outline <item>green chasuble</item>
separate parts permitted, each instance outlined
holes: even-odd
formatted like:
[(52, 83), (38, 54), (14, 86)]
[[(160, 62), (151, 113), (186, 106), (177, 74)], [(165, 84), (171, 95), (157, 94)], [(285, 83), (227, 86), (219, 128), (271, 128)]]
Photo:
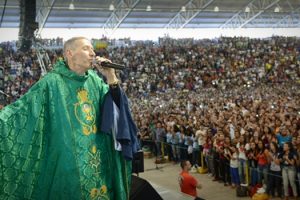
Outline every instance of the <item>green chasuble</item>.
[(108, 133), (100, 132), (101, 110), (105, 95), (110, 88), (91, 69), (84, 76), (80, 76), (68, 69), (64, 62), (58, 62), (54, 70), (49, 73), (32, 87), (27, 93), (14, 103), (5, 107), (0, 113), (0, 199), (36, 199), (40, 200), (51, 199), (75, 200), (82, 199), (126, 200), (129, 196), (129, 192), (131, 172), (131, 162), (124, 159), (121, 152), (115, 150), (113, 136)]

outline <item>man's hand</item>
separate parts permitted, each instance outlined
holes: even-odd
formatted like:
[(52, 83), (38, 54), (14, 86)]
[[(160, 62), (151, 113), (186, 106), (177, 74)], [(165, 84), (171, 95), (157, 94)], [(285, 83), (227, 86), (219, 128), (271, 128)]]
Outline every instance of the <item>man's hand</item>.
[(111, 62), (110, 60), (102, 57), (97, 56), (95, 59), (96, 61), (95, 67), (99, 70), (100, 74), (101, 73), (106, 77), (108, 85), (109, 84), (113, 84), (118, 82), (118, 80), (116, 76), (115, 71), (113, 68), (106, 68), (101, 66), (101, 62)]

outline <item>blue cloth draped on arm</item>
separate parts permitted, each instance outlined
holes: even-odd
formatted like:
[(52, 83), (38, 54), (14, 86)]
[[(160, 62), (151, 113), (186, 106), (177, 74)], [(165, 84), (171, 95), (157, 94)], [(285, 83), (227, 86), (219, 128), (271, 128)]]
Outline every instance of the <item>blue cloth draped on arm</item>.
[[(121, 145), (122, 149), (122, 153), (125, 159), (129, 160), (133, 160), (133, 155), (137, 152), (138, 148), (137, 135), (138, 130), (134, 122), (129, 109), (128, 100), (125, 93), (118, 87), (120, 94), (119, 117), (117, 127), (116, 139)], [(111, 133), (114, 125), (114, 117), (115, 113), (114, 104), (112, 96), (110, 92), (108, 92), (105, 99), (102, 110), (101, 132), (102, 131), (106, 133)]]

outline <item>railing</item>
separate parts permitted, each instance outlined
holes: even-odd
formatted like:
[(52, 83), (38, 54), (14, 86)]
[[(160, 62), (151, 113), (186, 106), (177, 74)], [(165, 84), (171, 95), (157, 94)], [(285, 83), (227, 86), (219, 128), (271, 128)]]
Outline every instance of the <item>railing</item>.
[(47, 75), (47, 67), (45, 67), (51, 64), (51, 63), (50, 59), (46, 50), (39, 42), (35, 41), (34, 44), (35, 49), (37, 54), (38, 61), (40, 65), (41, 70), (41, 74), (43, 77), (46, 73)]

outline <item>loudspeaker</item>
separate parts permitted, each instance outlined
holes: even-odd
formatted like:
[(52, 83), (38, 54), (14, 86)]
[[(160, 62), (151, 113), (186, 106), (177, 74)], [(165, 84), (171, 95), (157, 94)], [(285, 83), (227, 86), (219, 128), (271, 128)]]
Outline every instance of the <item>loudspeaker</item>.
[(137, 174), (141, 172), (144, 172), (144, 156), (143, 151), (137, 151), (139, 152), (135, 153), (133, 158), (132, 165), (132, 173), (136, 173)]
[(37, 28), (38, 28), (38, 24), (35, 20), (36, 16), (36, 0), (21, 0), (19, 1), (20, 7), (20, 14), (19, 33), (19, 39), (20, 45), (19, 49), (24, 52), (25, 52), (29, 51), (32, 45), (32, 41), (34, 38), (34, 33)]
[(151, 185), (149, 182), (139, 177), (132, 175), (132, 179), (130, 195), (130, 200), (162, 200), (162, 198), (161, 197)]

